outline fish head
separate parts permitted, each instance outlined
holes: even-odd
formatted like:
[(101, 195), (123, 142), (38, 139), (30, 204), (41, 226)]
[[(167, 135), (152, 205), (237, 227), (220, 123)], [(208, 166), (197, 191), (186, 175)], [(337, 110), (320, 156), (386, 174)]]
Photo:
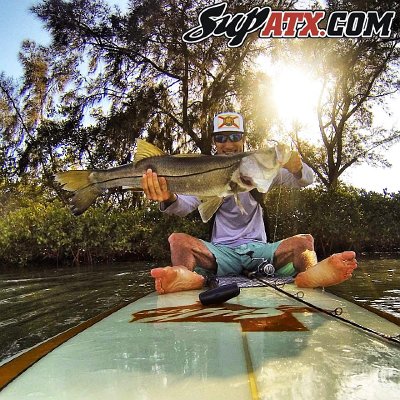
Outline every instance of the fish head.
[(278, 145), (271, 146), (255, 151), (242, 159), (237, 176), (237, 183), (247, 190), (251, 190), (256, 187), (261, 192), (266, 193), (281, 166), (285, 164), (289, 160), (291, 152), (289, 146), (282, 144), (276, 144)]
[(273, 169), (274, 169), (278, 166), (280, 167), (288, 162), (290, 158), (291, 152), (290, 148), (286, 145), (281, 143), (277, 143), (277, 144), (258, 150), (254, 152), (254, 156), (259, 164), (267, 171)]
[(288, 162), (291, 156), (292, 152), (289, 146), (285, 144), (281, 143), (279, 143), (274, 146), (275, 148), (278, 163), (282, 166)]

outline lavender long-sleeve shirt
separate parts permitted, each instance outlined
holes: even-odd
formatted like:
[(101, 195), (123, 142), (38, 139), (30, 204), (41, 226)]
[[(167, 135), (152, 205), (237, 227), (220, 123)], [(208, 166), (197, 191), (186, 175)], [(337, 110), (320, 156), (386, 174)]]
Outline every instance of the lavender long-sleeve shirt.
[[(249, 192), (238, 193), (240, 201), (247, 213), (242, 213), (236, 204), (233, 196), (226, 197), (216, 214), (212, 232), (211, 242), (215, 244), (222, 244), (231, 247), (235, 247), (242, 244), (256, 241), (266, 243), (267, 239), (263, 218), (263, 211), (261, 206), (252, 196)], [(291, 173), (285, 169), (281, 168), (272, 183), (271, 188), (281, 185), (287, 187), (299, 188), (307, 186), (313, 182), (313, 173), (310, 167), (303, 163), (302, 174), (301, 178), (297, 178)], [(164, 203), (160, 203), (160, 210), (169, 214), (183, 217), (196, 209), (201, 202), (196, 196), (181, 195), (177, 195), (177, 200), (166, 208)]]

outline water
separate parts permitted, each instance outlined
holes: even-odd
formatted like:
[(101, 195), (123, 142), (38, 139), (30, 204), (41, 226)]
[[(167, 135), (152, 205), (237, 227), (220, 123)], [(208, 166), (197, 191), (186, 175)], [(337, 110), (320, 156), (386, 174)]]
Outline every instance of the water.
[(11, 356), (42, 341), (76, 325), (124, 301), (137, 299), (154, 290), (154, 285), (149, 275), (150, 263), (121, 263), (115, 264), (45, 269), (30, 269), (2, 271), (0, 275), (0, 360)]
[(358, 267), (353, 274), (353, 278), (329, 289), (330, 291), (343, 297), (374, 308), (394, 316), (400, 319), (400, 255), (395, 256), (388, 258), (388, 255), (377, 255), (373, 257), (358, 256)]
[[(0, 361), (78, 324), (126, 300), (133, 300), (153, 291), (153, 281), (148, 273), (152, 264), (141, 262), (89, 266), (76, 268), (29, 269), (2, 271), (0, 277)], [(372, 258), (361, 257), (358, 268), (351, 280), (329, 289), (333, 292), (355, 301), (375, 307), (400, 319), (400, 257), (385, 258), (377, 256)]]

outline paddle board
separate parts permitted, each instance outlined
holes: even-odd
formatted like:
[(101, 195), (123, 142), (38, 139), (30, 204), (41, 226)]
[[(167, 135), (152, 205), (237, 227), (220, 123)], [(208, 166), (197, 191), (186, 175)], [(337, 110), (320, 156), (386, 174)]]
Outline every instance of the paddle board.
[[(49, 340), (3, 363), (0, 367), (0, 400), (43, 399), (83, 399), (87, 400), (118, 399), (174, 399), (209, 400), (226, 398), (234, 400), (277, 399), (343, 399), (384, 400), (400, 398), (400, 346), (315, 309), (270, 287), (241, 288), (239, 295), (224, 303), (205, 307), (199, 303), (200, 290), (161, 295), (153, 293)], [(343, 309), (342, 317), (391, 337), (396, 337), (400, 332), (399, 326), (347, 301), (318, 289), (302, 290), (303, 299), (325, 310)], [(286, 284), (283, 290), (295, 296), (300, 292), (293, 284)]]

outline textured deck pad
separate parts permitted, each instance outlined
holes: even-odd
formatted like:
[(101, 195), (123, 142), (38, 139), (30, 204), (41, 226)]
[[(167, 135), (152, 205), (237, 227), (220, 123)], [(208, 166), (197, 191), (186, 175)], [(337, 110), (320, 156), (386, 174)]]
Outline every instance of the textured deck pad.
[[(266, 284), (256, 279), (250, 279), (244, 276), (228, 276), (224, 277), (217, 277), (218, 286), (227, 285), (227, 284), (236, 283), (240, 288), (253, 287), (262, 287), (266, 286)], [(262, 277), (263, 281), (271, 285), (279, 285), (277, 286), (288, 284), (294, 281), (294, 277)]]

